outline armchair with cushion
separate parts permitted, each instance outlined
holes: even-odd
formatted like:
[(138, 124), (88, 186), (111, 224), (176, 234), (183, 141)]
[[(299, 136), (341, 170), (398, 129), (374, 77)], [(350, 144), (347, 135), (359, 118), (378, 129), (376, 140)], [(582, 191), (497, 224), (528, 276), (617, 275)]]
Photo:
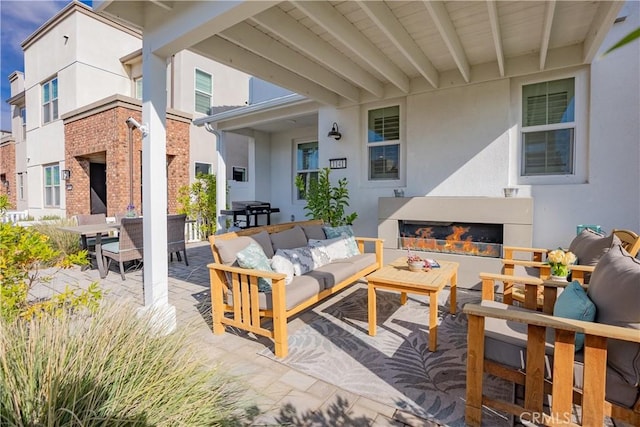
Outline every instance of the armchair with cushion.
[[(602, 235), (590, 229), (586, 229), (573, 239), (568, 248), (577, 258), (577, 263), (570, 267), (572, 280), (576, 280), (581, 283), (588, 283), (595, 266), (599, 260), (613, 245), (620, 244), (632, 256), (636, 256), (640, 248), (640, 236), (633, 231), (621, 229), (615, 229), (608, 235)], [(549, 250), (541, 248), (529, 248), (505, 246), (503, 250), (503, 265), (502, 274), (507, 276), (528, 277), (535, 277), (545, 280), (550, 278), (550, 266), (544, 261)], [(513, 298), (518, 301), (523, 302), (525, 297), (523, 285), (518, 282), (510, 282), (515, 284), (512, 289)], [(542, 291), (540, 287), (538, 297), (539, 302), (538, 307), (542, 307)], [(531, 259), (522, 259), (526, 257)]]
[[(516, 307), (504, 302), (493, 301), (496, 282), (506, 279), (501, 275), (481, 273), (483, 301), (479, 304), (468, 304), (463, 308), (469, 319), (468, 338), (467, 392), (466, 423), (473, 426), (481, 425), (482, 405), (515, 415), (524, 421), (532, 421), (549, 425), (572, 423), (587, 426), (603, 425), (606, 416), (635, 425), (640, 425), (640, 295), (640, 260), (633, 257), (620, 245), (614, 245), (600, 260), (594, 270), (586, 294), (578, 282), (568, 283), (545, 281), (535, 278), (525, 279), (526, 307)], [(495, 375), (524, 387), (523, 401), (509, 402), (487, 396), (483, 391), (483, 373)], [(536, 295), (538, 286), (544, 286), (544, 313), (536, 311)], [(595, 313), (594, 321), (580, 320), (586, 312)], [(567, 288), (558, 297), (557, 288)], [(585, 338), (576, 340), (583, 333)], [(593, 305), (589, 310), (582, 308)]]
[(186, 249), (185, 230), (186, 214), (178, 214), (176, 215), (169, 215), (167, 218), (167, 237), (168, 251), (171, 262), (173, 259), (173, 253), (176, 253), (178, 261), (181, 261), (181, 250), (184, 256), (185, 265), (189, 266), (187, 258)]
[(121, 219), (119, 234), (119, 241), (102, 245), (102, 255), (105, 259), (107, 265), (106, 270), (108, 272), (111, 259), (118, 261), (122, 280), (126, 280), (124, 273), (125, 271), (124, 262), (144, 259), (143, 258), (143, 218), (139, 217), (135, 218), (130, 218), (126, 217)]

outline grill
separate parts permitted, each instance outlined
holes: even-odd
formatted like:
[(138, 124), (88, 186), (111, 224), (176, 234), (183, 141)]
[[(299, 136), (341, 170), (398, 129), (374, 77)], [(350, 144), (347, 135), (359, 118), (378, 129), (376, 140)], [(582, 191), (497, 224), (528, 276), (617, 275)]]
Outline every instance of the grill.
[(232, 209), (228, 210), (221, 210), (221, 215), (228, 215), (233, 217), (233, 224), (241, 228), (255, 227), (259, 226), (259, 216), (262, 215), (266, 216), (266, 225), (271, 225), (271, 214), (280, 212), (280, 208), (272, 208), (270, 202), (254, 201), (232, 201)]

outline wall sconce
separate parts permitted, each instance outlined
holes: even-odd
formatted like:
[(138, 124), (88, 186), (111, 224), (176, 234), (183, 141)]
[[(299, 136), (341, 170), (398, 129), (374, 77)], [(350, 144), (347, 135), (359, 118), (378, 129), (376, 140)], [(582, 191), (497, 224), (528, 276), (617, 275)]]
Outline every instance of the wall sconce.
[(71, 171), (66, 169), (64, 170), (62, 170), (62, 180), (69, 180), (71, 175)]
[(10, 184), (8, 180), (4, 180), (6, 181), (2, 181), (2, 183), (7, 191), (8, 189)]
[(334, 122), (331, 130), (328, 134), (328, 137), (335, 139), (336, 141), (341, 139), (342, 136), (340, 132), (339, 131), (338, 126), (336, 122)]

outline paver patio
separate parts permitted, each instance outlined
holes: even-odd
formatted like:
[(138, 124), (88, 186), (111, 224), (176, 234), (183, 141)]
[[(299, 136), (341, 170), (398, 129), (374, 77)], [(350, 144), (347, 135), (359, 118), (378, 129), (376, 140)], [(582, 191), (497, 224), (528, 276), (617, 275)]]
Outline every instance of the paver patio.
[[(211, 331), (209, 287), (209, 272), (206, 265), (213, 260), (208, 244), (201, 242), (188, 245), (189, 266), (175, 260), (169, 263), (169, 303), (176, 307), (178, 325), (192, 324), (196, 331), (194, 335), (201, 357), (212, 362), (222, 362), (225, 371), (237, 375), (248, 384), (246, 397), (260, 412), (249, 425), (256, 426), (304, 425), (309, 426), (433, 426), (439, 425), (364, 397), (336, 387), (328, 383), (296, 371), (257, 353), (272, 344), (267, 339), (237, 334), (231, 331), (221, 335), (214, 335)], [(79, 267), (58, 272), (51, 283), (39, 286), (34, 292), (37, 296), (46, 296), (63, 289), (65, 284), (75, 284), (85, 286), (94, 281), (98, 281), (102, 289), (107, 291), (107, 298), (121, 301), (128, 300), (138, 305), (143, 305), (142, 269), (128, 271), (123, 282), (113, 263), (106, 278), (100, 279), (97, 268), (83, 271)], [(291, 333), (305, 325), (312, 313), (303, 313), (288, 324)], [(350, 291), (332, 297), (336, 302)], [(367, 287), (364, 283), (355, 286)]]

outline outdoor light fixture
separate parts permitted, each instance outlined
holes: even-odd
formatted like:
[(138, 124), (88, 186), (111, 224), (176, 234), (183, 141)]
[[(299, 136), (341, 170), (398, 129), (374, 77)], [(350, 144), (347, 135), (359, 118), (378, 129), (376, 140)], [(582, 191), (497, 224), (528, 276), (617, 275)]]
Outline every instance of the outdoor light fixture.
[(125, 121), (130, 130), (136, 128), (140, 130), (144, 138), (148, 135), (148, 129), (146, 125), (141, 124), (132, 117), (130, 117)]
[(338, 126), (336, 122), (334, 122), (331, 130), (328, 134), (328, 137), (333, 138), (336, 140), (336, 141), (341, 139), (342, 135), (339, 131)]
[(62, 170), (62, 180), (69, 180), (71, 175), (71, 171), (66, 169), (64, 170)]

